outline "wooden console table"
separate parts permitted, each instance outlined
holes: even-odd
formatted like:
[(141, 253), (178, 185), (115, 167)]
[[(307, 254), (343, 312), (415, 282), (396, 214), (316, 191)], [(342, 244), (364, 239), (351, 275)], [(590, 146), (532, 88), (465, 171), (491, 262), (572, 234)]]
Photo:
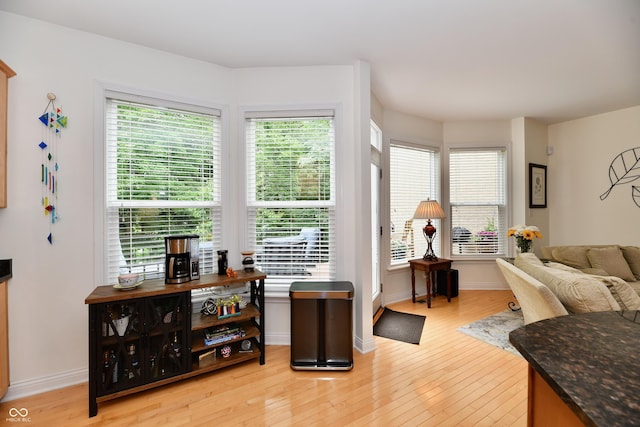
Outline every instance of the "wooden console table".
[(452, 261), (448, 259), (439, 258), (441, 259), (431, 261), (429, 260), (417, 259), (409, 260), (411, 271), (412, 297), (412, 302), (416, 303), (415, 280), (415, 270), (423, 271), (426, 273), (427, 303), (428, 308), (431, 308), (431, 303), (432, 287), (435, 282), (435, 272), (439, 270), (447, 271), (447, 301), (451, 302), (451, 267)]

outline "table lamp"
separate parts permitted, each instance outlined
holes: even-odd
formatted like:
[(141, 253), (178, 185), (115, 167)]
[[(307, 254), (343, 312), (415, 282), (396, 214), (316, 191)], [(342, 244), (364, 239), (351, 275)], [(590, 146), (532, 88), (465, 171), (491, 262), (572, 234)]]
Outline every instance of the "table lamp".
[(445, 218), (445, 213), (437, 201), (428, 199), (428, 200), (421, 201), (414, 214), (414, 219), (427, 219), (427, 223), (423, 229), (423, 233), (427, 242), (427, 249), (423, 257), (424, 260), (437, 261), (438, 259), (433, 250), (432, 245), (433, 239), (436, 233), (436, 227), (432, 225), (431, 220), (434, 219), (441, 219)]

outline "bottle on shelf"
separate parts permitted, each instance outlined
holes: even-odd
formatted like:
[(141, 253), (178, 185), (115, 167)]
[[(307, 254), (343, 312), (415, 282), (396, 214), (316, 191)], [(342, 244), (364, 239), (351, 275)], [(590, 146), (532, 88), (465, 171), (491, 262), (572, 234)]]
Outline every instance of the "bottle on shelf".
[(114, 335), (113, 330), (111, 325), (112, 323), (113, 315), (112, 310), (110, 305), (107, 305), (102, 324), (102, 336), (108, 337)]
[(109, 351), (104, 351), (103, 356), (103, 363), (102, 382), (103, 386), (106, 386), (107, 382), (107, 377), (110, 365), (110, 356)]
[(128, 306), (122, 304), (120, 308), (120, 312), (118, 318), (115, 322), (116, 329), (119, 336), (123, 336), (126, 334), (130, 316), (129, 317)]
[(129, 382), (135, 380), (135, 378), (140, 376), (140, 364), (138, 356), (136, 350), (135, 344), (130, 344), (128, 348), (129, 360), (130, 360), (131, 368), (129, 372), (128, 378)]
[(115, 384), (118, 382), (119, 372), (118, 373), (119, 366), (118, 359), (113, 349), (110, 351), (109, 360), (109, 364), (112, 369), (113, 369), (112, 376), (112, 383)]
[(159, 374), (159, 369), (158, 365), (157, 354), (156, 355), (155, 353), (150, 355), (149, 360), (149, 370), (152, 378), (157, 378)]
[(182, 346), (179, 341), (178, 333), (177, 330), (174, 334), (172, 342), (170, 346), (169, 357), (172, 361), (173, 365), (173, 371), (176, 372), (180, 371), (182, 351)]

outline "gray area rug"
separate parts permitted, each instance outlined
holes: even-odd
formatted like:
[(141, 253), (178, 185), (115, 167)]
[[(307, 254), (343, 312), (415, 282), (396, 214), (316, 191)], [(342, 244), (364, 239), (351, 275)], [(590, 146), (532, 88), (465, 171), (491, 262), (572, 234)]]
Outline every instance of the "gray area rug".
[(524, 325), (523, 317), (521, 310), (515, 312), (508, 309), (504, 311), (463, 326), (457, 329), (457, 330), (501, 349), (520, 356), (522, 355), (513, 347), (509, 341), (509, 333), (514, 330)]

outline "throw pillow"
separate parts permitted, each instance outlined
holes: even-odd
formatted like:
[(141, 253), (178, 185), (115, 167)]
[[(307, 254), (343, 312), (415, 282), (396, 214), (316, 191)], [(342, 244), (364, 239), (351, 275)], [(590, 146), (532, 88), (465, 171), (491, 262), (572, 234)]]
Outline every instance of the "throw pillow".
[(607, 287), (613, 297), (620, 306), (622, 310), (640, 310), (640, 297), (629, 284), (620, 278), (613, 276), (593, 276)]
[(554, 259), (562, 263), (578, 269), (589, 268), (590, 264), (586, 254), (588, 247), (582, 246), (562, 246), (552, 249), (553, 260)]
[(595, 268), (604, 270), (611, 276), (618, 277), (626, 281), (635, 281), (635, 278), (619, 247), (602, 248), (592, 248), (587, 251), (587, 256), (592, 268)]
[(576, 273), (584, 272), (582, 271), (584, 270), (580, 270), (562, 263), (550, 261), (545, 264), (545, 265), (550, 268), (555, 269)]
[(624, 246), (621, 247), (623, 255), (634, 275), (636, 280), (640, 280), (640, 247), (634, 246)]

